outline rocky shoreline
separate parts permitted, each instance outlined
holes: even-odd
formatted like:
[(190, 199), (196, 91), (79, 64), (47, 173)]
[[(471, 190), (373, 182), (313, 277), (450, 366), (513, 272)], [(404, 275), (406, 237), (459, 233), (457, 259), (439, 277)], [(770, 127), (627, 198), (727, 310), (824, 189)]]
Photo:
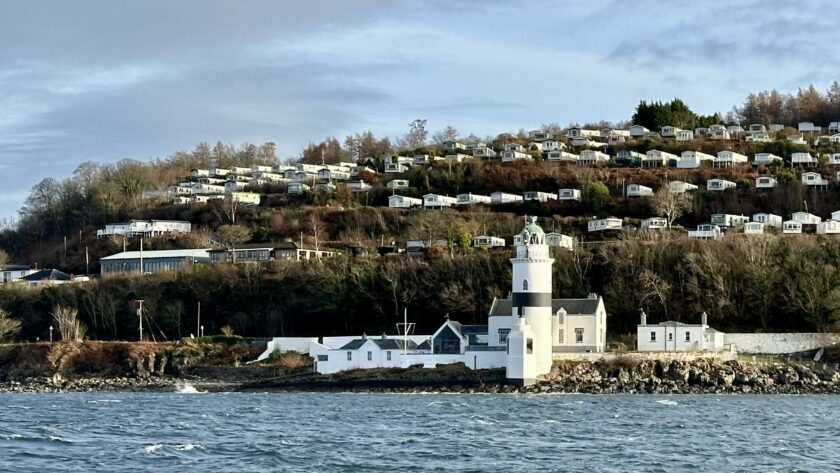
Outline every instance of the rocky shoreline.
[(806, 363), (747, 363), (736, 361), (698, 360), (690, 361), (635, 361), (618, 359), (607, 362), (557, 362), (549, 374), (537, 384), (523, 387), (508, 384), (504, 379), (504, 370), (482, 370), (475, 372), (461, 365), (450, 365), (431, 370), (414, 367), (403, 370), (360, 370), (332, 375), (309, 373), (269, 378), (262, 380), (251, 377), (216, 379), (165, 375), (129, 377), (83, 377), (68, 379), (59, 376), (26, 378), (20, 381), (0, 381), (0, 392), (27, 392), (42, 393), (65, 392), (174, 392), (194, 388), (199, 391), (276, 392), (352, 392), (405, 393), (428, 392), (451, 393), (547, 393), (632, 394), (840, 394), (840, 370), (836, 364)]

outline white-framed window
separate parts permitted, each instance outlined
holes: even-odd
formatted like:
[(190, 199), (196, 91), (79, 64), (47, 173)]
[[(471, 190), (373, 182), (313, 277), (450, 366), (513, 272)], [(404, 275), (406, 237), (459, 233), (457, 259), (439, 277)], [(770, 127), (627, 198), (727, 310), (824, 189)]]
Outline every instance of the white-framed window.
[(655, 331), (651, 331), (650, 334), (650, 340), (651, 342), (655, 342), (656, 340), (656, 333)]
[(527, 291), (529, 286), (528, 280), (526, 279), (524, 279), (522, 285), (523, 291)]
[(368, 351), (367, 354), (367, 359), (368, 361), (372, 361), (372, 351)]
[(500, 328), (498, 331), (499, 341), (500, 345), (502, 343), (507, 343), (508, 337), (509, 334), (511, 329), (507, 328)]
[(533, 354), (533, 339), (529, 338), (526, 341), (526, 353), (529, 354)]
[(685, 334), (685, 341), (690, 343), (691, 339), (690, 331), (686, 331)]
[(352, 361), (352, 353), (353, 352), (349, 351), (347, 353), (347, 361)]
[(583, 343), (583, 339), (584, 329), (582, 328), (576, 328), (575, 331), (575, 339), (576, 343)]
[(668, 335), (668, 341), (673, 341), (673, 335), (675, 335), (671, 332), (669, 332)]
[(387, 361), (391, 361), (392, 357), (391, 359), (392, 354), (391, 356), (391, 351), (387, 351), (386, 353), (386, 357)]

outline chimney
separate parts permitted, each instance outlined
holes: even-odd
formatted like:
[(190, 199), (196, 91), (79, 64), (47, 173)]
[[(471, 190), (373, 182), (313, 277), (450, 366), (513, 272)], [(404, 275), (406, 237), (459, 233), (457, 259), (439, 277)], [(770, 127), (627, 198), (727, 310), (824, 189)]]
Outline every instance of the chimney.
[(640, 308), (640, 325), (647, 325), (646, 320), (646, 314), (643, 309)]
[(703, 327), (708, 326), (708, 317), (706, 312), (704, 311), (701, 316), (701, 323)]
[(589, 293), (588, 298), (594, 300), (598, 298), (597, 294), (593, 292), (591, 293)]

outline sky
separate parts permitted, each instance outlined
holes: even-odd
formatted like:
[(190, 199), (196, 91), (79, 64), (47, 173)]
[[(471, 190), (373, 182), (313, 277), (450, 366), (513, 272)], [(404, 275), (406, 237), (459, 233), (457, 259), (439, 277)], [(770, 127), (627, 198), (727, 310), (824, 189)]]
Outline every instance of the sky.
[(391, 138), (404, 134), (413, 119), (426, 118), (431, 133), (452, 124), (465, 136), (471, 133), (481, 136), (538, 128), (542, 124), (629, 119), (638, 101), (681, 98), (698, 113), (726, 112), (751, 92), (774, 88), (789, 92), (811, 84), (824, 91), (840, 70), (840, 32), (832, 15), (835, 5), (828, 1), (704, 1), (602, 0), (572, 1), (526, 0), (353, 0), (131, 1), (1, 0), (0, 5), (0, 174), (0, 220), (14, 217), (33, 185), (45, 177), (66, 178), (83, 161), (111, 162), (127, 157), (146, 160), (193, 148), (198, 142), (276, 143), (280, 159), (296, 156), (308, 143), (368, 130)]

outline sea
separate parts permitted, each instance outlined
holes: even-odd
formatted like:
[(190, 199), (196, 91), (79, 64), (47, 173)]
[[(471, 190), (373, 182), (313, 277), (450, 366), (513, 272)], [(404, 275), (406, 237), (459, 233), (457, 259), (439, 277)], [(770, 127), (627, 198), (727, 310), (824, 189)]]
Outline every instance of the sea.
[(171, 393), (0, 394), (0, 472), (126, 471), (191, 472), (657, 472), (840, 472), (840, 396), (687, 395), (421, 394), (307, 393), (202, 393), (188, 387)]

